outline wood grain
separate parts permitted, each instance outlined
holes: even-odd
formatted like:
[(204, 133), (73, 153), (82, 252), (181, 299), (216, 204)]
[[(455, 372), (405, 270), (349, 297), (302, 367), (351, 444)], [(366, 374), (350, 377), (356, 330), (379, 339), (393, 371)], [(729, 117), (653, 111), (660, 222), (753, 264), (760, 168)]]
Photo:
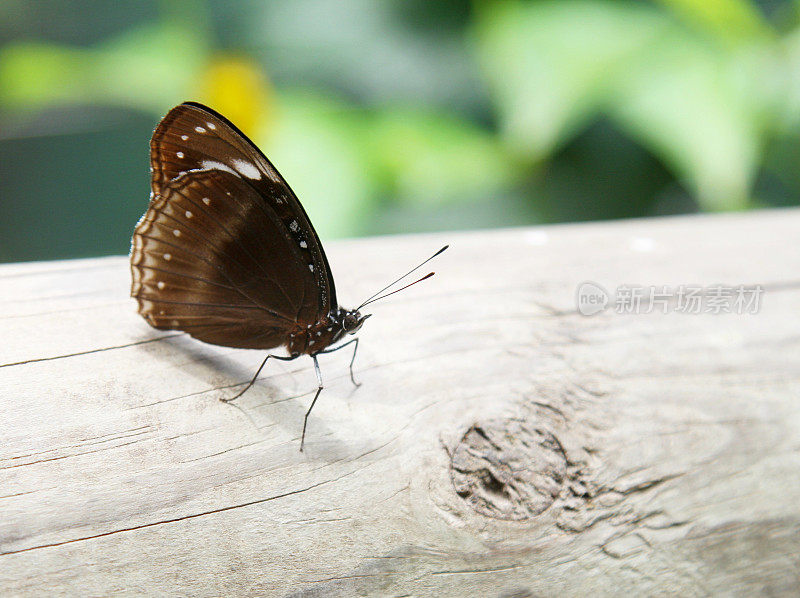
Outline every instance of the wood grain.
[[(270, 363), (262, 380), (232, 406), (221, 402), (251, 375), (264, 355), (204, 345), (181, 334), (153, 331), (135, 312), (125, 257), (0, 266), (0, 592), (5, 596), (74, 595), (448, 596), (655, 595), (797, 595), (800, 589), (800, 210), (330, 242), (329, 254), (342, 304), (349, 308), (446, 241), (452, 246), (436, 265), (436, 278), (376, 305), (362, 332), (355, 374), (364, 384), (355, 390), (348, 379), (346, 351), (321, 358), (326, 387), (310, 419), (305, 453), (298, 452), (302, 417), (316, 386), (310, 360)], [(613, 308), (588, 318), (575, 311), (575, 289), (586, 280), (612, 290), (622, 285), (765, 285), (758, 314), (617, 313)]]

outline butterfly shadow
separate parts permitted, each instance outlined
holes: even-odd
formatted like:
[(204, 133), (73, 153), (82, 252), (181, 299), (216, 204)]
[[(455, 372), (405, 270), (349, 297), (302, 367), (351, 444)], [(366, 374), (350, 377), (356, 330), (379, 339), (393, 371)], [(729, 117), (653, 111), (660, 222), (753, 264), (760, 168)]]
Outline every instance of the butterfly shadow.
[[(279, 426), (292, 436), (292, 442), (296, 442), (299, 448), (303, 419), (317, 389), (311, 360), (302, 357), (291, 361), (269, 360), (254, 385), (236, 400), (227, 402), (222, 400), (235, 396), (252, 378), (260, 363), (258, 359), (249, 366), (231, 357), (245, 354), (244, 350), (230, 354), (210, 353), (206, 347), (190, 342), (183, 336), (162, 338), (160, 345), (169, 347), (169, 353), (181, 356), (177, 361), (184, 372), (201, 381), (207, 389), (191, 395), (208, 397), (222, 408), (233, 408), (243, 414), (253, 428), (262, 434), (274, 426)], [(304, 452), (317, 458), (345, 458), (352, 449), (346, 441), (336, 438), (332, 430), (319, 418), (311, 417)], [(324, 400), (327, 388), (322, 391), (320, 400)], [(254, 354), (258, 351), (248, 351)]]

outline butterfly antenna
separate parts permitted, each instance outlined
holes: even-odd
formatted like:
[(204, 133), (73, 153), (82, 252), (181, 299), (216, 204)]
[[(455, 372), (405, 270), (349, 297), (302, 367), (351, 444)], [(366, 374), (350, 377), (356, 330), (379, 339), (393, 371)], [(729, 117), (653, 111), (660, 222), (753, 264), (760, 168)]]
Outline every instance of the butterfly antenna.
[(375, 293), (363, 302), (356, 310), (359, 310), (366, 305), (394, 293), (409, 287), (428, 278), (434, 274), (433, 272), (416, 281), (382, 297), (377, 297), (382, 293), (401, 281), (430, 261), (448, 249), (449, 245), (445, 245), (435, 253), (425, 260), (391, 283), (387, 285)]
[(410, 287), (431, 277), (436, 273), (431, 272), (423, 277), (411, 283), (400, 288), (390, 292), (386, 294), (370, 300), (363, 304), (358, 309), (366, 305), (373, 303)]

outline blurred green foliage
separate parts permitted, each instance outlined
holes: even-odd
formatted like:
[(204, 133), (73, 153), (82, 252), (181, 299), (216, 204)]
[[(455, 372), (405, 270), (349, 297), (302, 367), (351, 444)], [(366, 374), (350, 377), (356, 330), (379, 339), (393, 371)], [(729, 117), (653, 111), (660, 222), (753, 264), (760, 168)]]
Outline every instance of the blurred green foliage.
[(147, 143), (154, 124), (170, 107), (189, 98), (208, 103), (242, 126), (276, 164), (298, 194), (323, 237), (739, 209), (800, 203), (800, 1), (696, 0), (405, 1), (401, 0), (194, 1), (6, 0), (0, 3), (0, 261), (51, 259), (124, 252), (134, 223), (145, 208), (148, 194)]

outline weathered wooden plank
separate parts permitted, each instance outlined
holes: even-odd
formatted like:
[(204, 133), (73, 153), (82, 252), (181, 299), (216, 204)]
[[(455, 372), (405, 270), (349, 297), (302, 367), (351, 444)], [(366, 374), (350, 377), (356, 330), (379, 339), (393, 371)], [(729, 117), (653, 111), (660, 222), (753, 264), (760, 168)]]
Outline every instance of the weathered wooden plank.
[[(329, 244), (340, 299), (349, 307), (445, 241), (451, 243), (432, 281), (377, 305), (363, 330), (356, 372), (364, 386), (354, 391), (347, 375), (348, 354), (322, 358), (327, 386), (310, 420), (306, 454), (298, 451), (302, 416), (316, 384), (309, 362), (271, 363), (265, 377), (233, 406), (218, 401), (251, 375), (263, 354), (207, 346), (180, 335), (153, 331), (134, 313), (125, 258), (0, 266), (0, 588), (4, 595), (61, 595), (154, 594), (308, 596), (496, 596), (610, 594), (797, 594), (800, 586), (800, 434), (799, 210), (362, 240)], [(575, 288), (588, 279), (612, 290), (620, 285), (766, 284), (759, 313), (750, 315), (618, 314), (611, 310), (588, 318), (575, 312)]]

